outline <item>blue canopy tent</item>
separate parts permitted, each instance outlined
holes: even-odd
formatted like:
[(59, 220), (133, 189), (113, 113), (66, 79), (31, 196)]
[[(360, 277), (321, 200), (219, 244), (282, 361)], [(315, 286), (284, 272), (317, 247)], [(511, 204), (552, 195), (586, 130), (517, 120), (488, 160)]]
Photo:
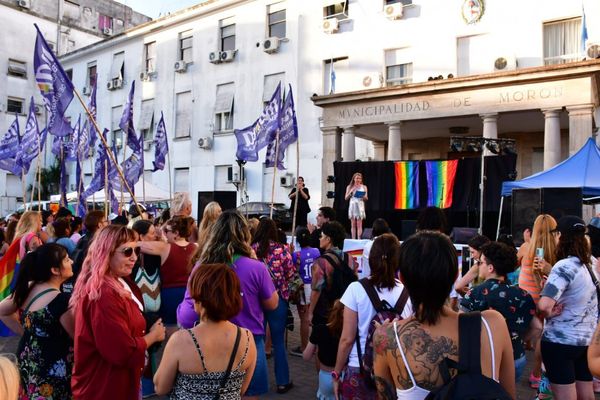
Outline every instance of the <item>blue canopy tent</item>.
[(582, 148), (576, 153), (564, 161), (549, 169), (530, 176), (518, 181), (509, 181), (503, 182), (501, 192), (502, 196), (498, 223), (497, 236), (499, 232), (504, 197), (511, 196), (513, 189), (530, 188), (582, 188), (582, 194), (586, 200), (600, 200), (600, 150), (595, 143), (593, 138), (590, 137)]

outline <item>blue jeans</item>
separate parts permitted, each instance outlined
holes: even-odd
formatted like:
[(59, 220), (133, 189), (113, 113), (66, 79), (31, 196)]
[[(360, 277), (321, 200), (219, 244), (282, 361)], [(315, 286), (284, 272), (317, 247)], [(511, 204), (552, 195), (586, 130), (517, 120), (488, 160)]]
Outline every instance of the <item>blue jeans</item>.
[(317, 394), (316, 396), (318, 400), (335, 400), (334, 390), (333, 385), (333, 379), (330, 372), (321, 370), (319, 372), (319, 382)]
[(244, 396), (259, 396), (268, 393), (269, 388), (268, 381), (268, 373), (264, 342), (265, 336), (263, 335), (258, 335), (254, 334), (254, 339), (257, 352), (256, 367), (248, 388)]
[(514, 359), (515, 369), (515, 378), (516, 382), (518, 382), (524, 370), (527, 363), (526, 357), (525, 355), (520, 358), (515, 360)]
[(286, 347), (285, 346), (285, 335), (287, 316), (288, 302), (284, 300), (280, 297), (278, 305), (276, 309), (271, 311), (265, 311), (265, 326), (269, 325), (273, 349), (276, 384), (279, 386), (285, 385), (290, 382), (289, 375), (289, 371)]

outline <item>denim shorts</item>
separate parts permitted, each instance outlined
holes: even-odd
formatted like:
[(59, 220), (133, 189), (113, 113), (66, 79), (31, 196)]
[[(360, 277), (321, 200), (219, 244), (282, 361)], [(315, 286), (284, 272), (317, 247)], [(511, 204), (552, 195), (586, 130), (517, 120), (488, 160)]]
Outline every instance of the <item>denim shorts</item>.
[(244, 396), (259, 396), (268, 393), (269, 388), (268, 381), (268, 370), (264, 343), (265, 335), (258, 335), (254, 334), (254, 339), (256, 347), (257, 353), (256, 365), (254, 373), (247, 390)]
[(333, 379), (330, 372), (322, 370), (319, 371), (318, 391), (316, 396), (318, 400), (335, 400), (334, 390), (333, 385)]

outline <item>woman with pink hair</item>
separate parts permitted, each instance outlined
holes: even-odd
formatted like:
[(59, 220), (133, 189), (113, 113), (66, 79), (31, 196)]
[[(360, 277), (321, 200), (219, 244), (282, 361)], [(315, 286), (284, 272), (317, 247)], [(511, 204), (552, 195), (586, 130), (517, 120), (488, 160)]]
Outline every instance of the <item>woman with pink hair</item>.
[(163, 340), (165, 336), (165, 329), (160, 319), (147, 330), (146, 323), (142, 314), (143, 302), (139, 289), (129, 278), (140, 250), (137, 244), (138, 236), (134, 231), (124, 226), (113, 225), (100, 229), (90, 246), (70, 302), (75, 312), (75, 354), (72, 381), (72, 387), (74, 399), (98, 400), (102, 399), (121, 400), (136, 399), (140, 397), (141, 374), (145, 361), (146, 349), (155, 343)]

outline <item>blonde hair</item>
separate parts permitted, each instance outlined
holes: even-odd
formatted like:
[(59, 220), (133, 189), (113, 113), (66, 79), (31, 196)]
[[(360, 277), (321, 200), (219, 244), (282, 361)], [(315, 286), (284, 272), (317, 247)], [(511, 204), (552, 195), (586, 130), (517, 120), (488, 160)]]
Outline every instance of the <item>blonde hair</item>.
[(550, 215), (546, 214), (541, 214), (536, 219), (533, 226), (532, 234), (529, 249), (527, 256), (529, 261), (532, 262), (535, 256), (535, 252), (537, 248), (544, 248), (544, 258), (549, 264), (553, 265), (557, 262), (556, 255), (556, 243), (552, 231), (556, 229), (557, 223), (555, 219)]
[(18, 396), (20, 381), (19, 372), (15, 363), (5, 356), (0, 355), (0, 399), (11, 400), (17, 400)]
[(198, 249), (192, 259), (191, 264), (193, 265), (197, 262), (201, 255), (202, 250), (207, 241), (209, 237), (210, 230), (215, 223), (222, 212), (222, 210), (218, 202), (213, 201), (207, 204), (203, 212), (203, 216), (199, 226), (198, 239), (197, 243), (198, 245)]
[(28, 233), (37, 233), (39, 228), (41, 224), (41, 214), (37, 211), (26, 211), (20, 218), (15, 231), (15, 238), (19, 238), (23, 236)]
[(173, 197), (171, 205), (170, 213), (171, 211), (171, 216), (175, 216), (179, 214), (183, 211), (185, 207), (189, 205), (191, 208), (191, 201), (188, 192), (176, 192)]
[(354, 173), (348, 186), (349, 186), (349, 187), (353, 185), (355, 180), (355, 177), (360, 176), (362, 180), (363, 178), (364, 180), (362, 173), (358, 172)]

